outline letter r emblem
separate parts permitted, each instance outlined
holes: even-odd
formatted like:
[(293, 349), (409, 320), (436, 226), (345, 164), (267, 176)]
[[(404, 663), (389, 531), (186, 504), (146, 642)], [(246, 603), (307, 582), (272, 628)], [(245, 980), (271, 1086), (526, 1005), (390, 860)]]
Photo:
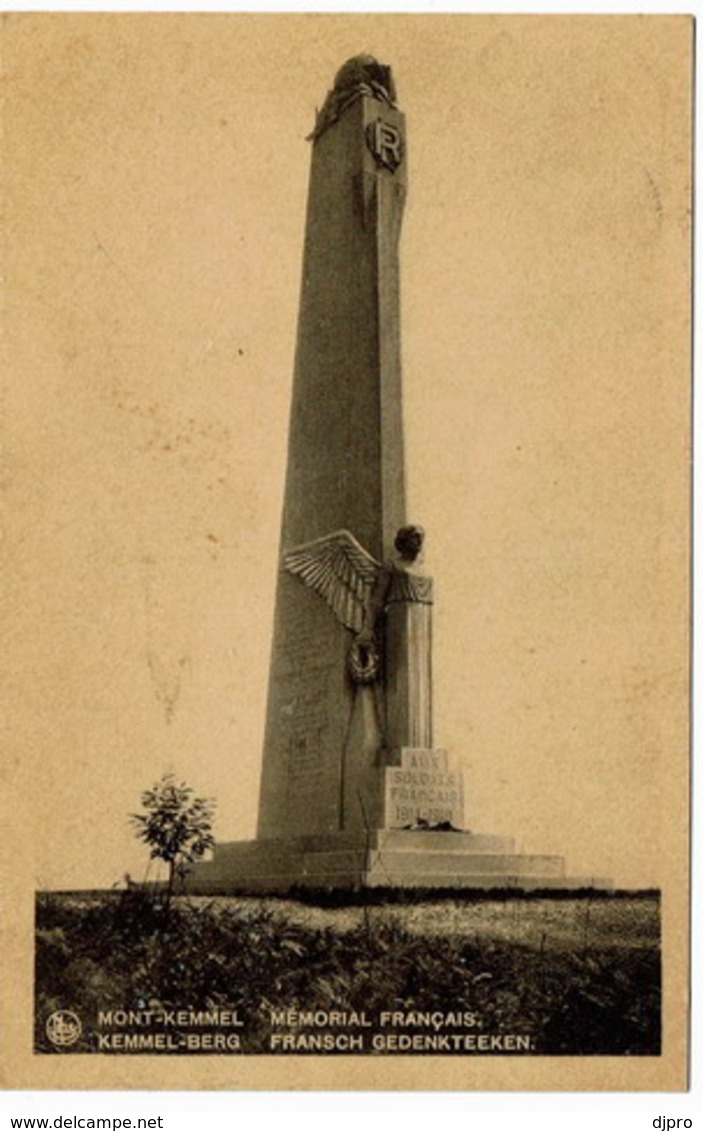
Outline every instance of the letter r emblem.
[(399, 129), (380, 118), (368, 125), (366, 131), (366, 138), (368, 147), (377, 161), (394, 173), (403, 160), (403, 140)]

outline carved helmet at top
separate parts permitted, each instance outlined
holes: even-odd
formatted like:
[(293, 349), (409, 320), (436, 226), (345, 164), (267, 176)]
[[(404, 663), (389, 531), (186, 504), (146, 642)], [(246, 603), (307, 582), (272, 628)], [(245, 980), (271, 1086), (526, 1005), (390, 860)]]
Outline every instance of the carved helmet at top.
[(346, 61), (336, 74), (334, 85), (335, 91), (351, 90), (361, 85), (369, 85), (376, 84), (384, 89), (390, 101), (394, 102), (396, 98), (395, 86), (390, 66), (379, 63), (371, 54), (359, 54)]

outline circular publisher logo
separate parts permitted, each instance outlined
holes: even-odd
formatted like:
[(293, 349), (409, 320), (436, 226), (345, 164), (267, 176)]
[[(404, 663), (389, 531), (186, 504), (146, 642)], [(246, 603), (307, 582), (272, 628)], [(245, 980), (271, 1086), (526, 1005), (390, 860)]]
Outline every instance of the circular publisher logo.
[(82, 1025), (80, 1019), (75, 1013), (65, 1010), (57, 1010), (48, 1017), (46, 1024), (46, 1033), (51, 1043), (58, 1047), (67, 1047), (75, 1043), (79, 1038), (82, 1032)]

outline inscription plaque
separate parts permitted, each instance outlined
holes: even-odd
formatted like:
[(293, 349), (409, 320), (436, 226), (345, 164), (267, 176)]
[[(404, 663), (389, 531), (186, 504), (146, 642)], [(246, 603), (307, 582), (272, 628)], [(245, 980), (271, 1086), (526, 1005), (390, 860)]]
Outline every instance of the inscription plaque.
[(447, 751), (405, 748), (400, 751), (400, 765), (389, 767), (384, 770), (385, 816), (386, 827), (402, 827), (419, 823), (434, 825), (448, 823), (457, 828), (461, 828), (463, 823), (463, 783), (461, 774), (449, 770)]

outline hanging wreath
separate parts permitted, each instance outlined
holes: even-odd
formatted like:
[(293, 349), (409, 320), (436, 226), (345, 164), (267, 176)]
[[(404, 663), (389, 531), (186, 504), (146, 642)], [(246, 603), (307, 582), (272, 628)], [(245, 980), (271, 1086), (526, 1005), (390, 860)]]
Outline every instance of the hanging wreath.
[(378, 650), (374, 643), (355, 641), (351, 646), (348, 655), (348, 670), (353, 683), (366, 684), (373, 682), (378, 677), (380, 668), (380, 658)]

